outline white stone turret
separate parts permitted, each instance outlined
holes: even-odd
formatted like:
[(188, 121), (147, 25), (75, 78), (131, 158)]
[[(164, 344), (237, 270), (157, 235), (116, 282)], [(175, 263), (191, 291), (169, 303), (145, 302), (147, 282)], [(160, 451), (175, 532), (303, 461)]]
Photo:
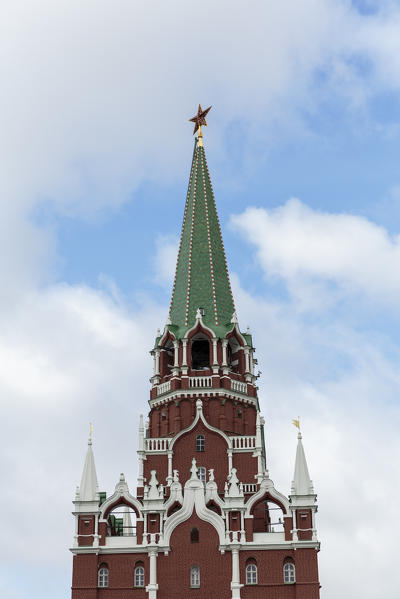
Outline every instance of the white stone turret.
[(315, 520), (315, 514), (317, 510), (317, 497), (314, 491), (312, 481), (310, 477), (302, 441), (302, 436), (299, 430), (294, 474), (291, 491), (290, 499), (293, 522), (293, 538), (295, 542), (309, 539), (313, 542), (317, 542), (317, 532)]
[(89, 437), (87, 451), (79, 491), (79, 501), (94, 501), (98, 500), (98, 484), (96, 471), (93, 451), (92, 448), (92, 441)]

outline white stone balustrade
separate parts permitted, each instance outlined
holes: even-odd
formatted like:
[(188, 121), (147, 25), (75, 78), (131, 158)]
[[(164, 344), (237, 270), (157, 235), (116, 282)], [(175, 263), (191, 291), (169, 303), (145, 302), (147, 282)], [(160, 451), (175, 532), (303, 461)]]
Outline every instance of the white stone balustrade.
[(145, 444), (145, 451), (150, 452), (160, 452), (167, 451), (169, 447), (170, 438), (146, 438), (145, 440), (144, 438)]
[(257, 484), (255, 483), (244, 483), (243, 486), (243, 490), (245, 494), (248, 493), (255, 493), (257, 490)]
[(235, 391), (243, 393), (247, 393), (247, 384), (244, 382), (239, 381), (232, 379), (231, 380), (231, 388), (234, 392)]
[(241, 449), (244, 450), (250, 450), (255, 448), (256, 446), (256, 436), (238, 436), (234, 437), (230, 437), (230, 438), (232, 442), (232, 449), (237, 450)]
[(169, 381), (167, 381), (157, 386), (157, 396), (161, 395), (170, 391), (171, 387), (171, 382)]
[(189, 384), (190, 388), (211, 388), (212, 386), (212, 377), (208, 376), (202, 377), (200, 376), (196, 377), (198, 376), (194, 377), (189, 377)]

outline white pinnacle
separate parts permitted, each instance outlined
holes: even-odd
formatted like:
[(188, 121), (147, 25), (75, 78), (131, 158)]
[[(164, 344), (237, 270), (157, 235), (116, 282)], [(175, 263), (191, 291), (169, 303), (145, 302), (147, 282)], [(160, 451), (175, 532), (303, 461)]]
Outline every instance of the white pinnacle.
[(84, 466), (81, 480), (79, 497), (81, 501), (95, 501), (97, 497), (98, 489), (98, 484), (96, 471), (93, 451), (92, 450), (92, 442), (90, 437), (88, 443), (88, 447)]
[(302, 443), (302, 436), (300, 432), (298, 434), (298, 442), (296, 456), (294, 476), (292, 484), (292, 495), (307, 495), (314, 494), (313, 485), (309, 473), (304, 450)]

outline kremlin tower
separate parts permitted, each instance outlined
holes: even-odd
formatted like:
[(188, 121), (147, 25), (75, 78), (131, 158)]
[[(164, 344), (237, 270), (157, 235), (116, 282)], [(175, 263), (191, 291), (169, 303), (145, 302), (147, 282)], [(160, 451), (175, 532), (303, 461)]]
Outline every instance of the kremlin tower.
[(99, 491), (91, 438), (89, 442), (81, 482), (74, 501), (75, 533), (73, 547), (72, 599), (319, 599), (319, 587), (317, 556), (319, 549), (315, 520), (317, 504), (299, 431), (291, 494), (288, 498), (276, 489), (267, 468), (264, 438), (264, 421), (258, 404), (253, 340), (251, 334), (240, 329), (232, 294), (220, 226), (201, 133), (207, 112), (200, 108), (194, 120), (196, 137), (192, 161), (170, 309), (166, 324), (154, 343), (148, 422), (140, 418), (138, 444), (138, 477), (136, 490), (130, 491), (122, 473), (111, 495)]

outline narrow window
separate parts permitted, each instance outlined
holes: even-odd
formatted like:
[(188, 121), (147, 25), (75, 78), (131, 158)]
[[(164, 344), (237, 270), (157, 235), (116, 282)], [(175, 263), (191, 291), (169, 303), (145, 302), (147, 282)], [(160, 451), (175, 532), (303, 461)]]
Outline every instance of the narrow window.
[(145, 582), (144, 579), (144, 567), (142, 566), (138, 566), (135, 568), (134, 575), (134, 586), (137, 587), (144, 587)]
[(104, 588), (109, 586), (108, 585), (109, 573), (108, 568), (104, 567), (101, 567), (98, 572), (98, 587)]
[(196, 438), (196, 451), (199, 452), (204, 452), (205, 450), (205, 437), (202, 435), (198, 435)]
[(246, 567), (246, 584), (251, 585), (257, 584), (257, 566), (254, 564), (248, 564)]
[(200, 570), (198, 566), (192, 566), (190, 572), (190, 585), (193, 589), (194, 588), (200, 587)]
[(191, 350), (192, 354), (192, 369), (199, 370), (207, 370), (210, 366), (210, 358), (209, 354), (210, 352), (209, 345), (209, 341), (200, 339), (193, 341)]
[(200, 480), (203, 484), (205, 487), (206, 483), (206, 468), (204, 467), (199, 467), (198, 470), (198, 476)]
[(284, 583), (287, 584), (291, 584), (295, 583), (295, 567), (293, 563), (289, 562), (288, 562), (284, 564), (283, 574), (284, 572)]
[(193, 528), (192, 527), (190, 537), (191, 543), (198, 543), (199, 541), (199, 531), (197, 527)]

